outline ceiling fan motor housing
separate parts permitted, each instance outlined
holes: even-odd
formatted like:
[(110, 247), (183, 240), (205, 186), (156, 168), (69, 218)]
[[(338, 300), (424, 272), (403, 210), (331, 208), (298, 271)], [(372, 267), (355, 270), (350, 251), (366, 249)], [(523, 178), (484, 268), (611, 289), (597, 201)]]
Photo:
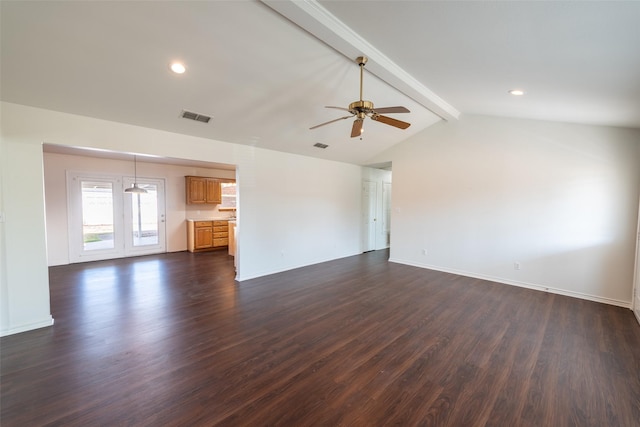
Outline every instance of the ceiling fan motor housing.
[(372, 112), (374, 110), (374, 106), (373, 102), (364, 100), (359, 100), (361, 101), (356, 101), (349, 104), (349, 111), (353, 113), (353, 114), (362, 113), (368, 114)]

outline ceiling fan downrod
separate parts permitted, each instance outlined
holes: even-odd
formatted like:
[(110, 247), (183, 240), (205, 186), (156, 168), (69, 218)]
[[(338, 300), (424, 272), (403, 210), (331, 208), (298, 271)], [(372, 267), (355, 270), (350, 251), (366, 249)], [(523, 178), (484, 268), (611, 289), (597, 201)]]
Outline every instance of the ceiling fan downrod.
[(366, 56), (361, 56), (355, 59), (357, 61), (360, 68), (360, 101), (363, 101), (363, 77), (364, 65), (367, 63), (368, 59)]
[(367, 56), (361, 56), (356, 58), (356, 61), (360, 67), (360, 96), (359, 101), (352, 102), (348, 107), (349, 111), (353, 114), (358, 116), (358, 118), (363, 119), (375, 108), (373, 102), (363, 100), (363, 79), (364, 67), (368, 60)]

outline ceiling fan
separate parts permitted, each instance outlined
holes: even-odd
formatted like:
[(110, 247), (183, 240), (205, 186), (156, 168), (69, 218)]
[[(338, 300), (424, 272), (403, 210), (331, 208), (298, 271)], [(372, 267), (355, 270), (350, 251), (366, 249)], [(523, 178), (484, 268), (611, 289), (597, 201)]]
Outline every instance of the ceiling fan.
[(363, 122), (365, 117), (369, 117), (373, 120), (402, 129), (408, 128), (411, 124), (393, 118), (381, 115), (391, 113), (407, 113), (411, 112), (406, 107), (400, 106), (378, 108), (374, 108), (373, 102), (364, 100), (362, 96), (363, 88), (363, 71), (368, 58), (363, 55), (355, 59), (360, 68), (360, 100), (351, 103), (347, 108), (332, 106), (328, 106), (324, 107), (348, 111), (350, 115), (342, 117), (309, 128), (314, 129), (331, 123), (350, 118), (356, 116), (351, 133), (351, 138), (359, 136), (363, 133)]

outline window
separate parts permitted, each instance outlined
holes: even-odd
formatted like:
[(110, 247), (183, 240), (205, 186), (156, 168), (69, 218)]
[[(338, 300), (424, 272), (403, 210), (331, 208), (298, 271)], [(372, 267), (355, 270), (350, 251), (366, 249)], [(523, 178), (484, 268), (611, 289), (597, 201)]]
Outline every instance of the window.
[(237, 197), (236, 196), (236, 182), (221, 182), (221, 188), (222, 200), (219, 206), (219, 210), (235, 210)]

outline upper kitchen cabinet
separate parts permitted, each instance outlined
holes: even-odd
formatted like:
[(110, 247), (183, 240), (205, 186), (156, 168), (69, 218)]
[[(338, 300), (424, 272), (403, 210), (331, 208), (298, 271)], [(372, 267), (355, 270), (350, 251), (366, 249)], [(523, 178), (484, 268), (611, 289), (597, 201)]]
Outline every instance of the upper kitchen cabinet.
[(220, 204), (222, 200), (221, 189), (221, 181), (217, 179), (206, 177), (186, 176), (186, 204)]

